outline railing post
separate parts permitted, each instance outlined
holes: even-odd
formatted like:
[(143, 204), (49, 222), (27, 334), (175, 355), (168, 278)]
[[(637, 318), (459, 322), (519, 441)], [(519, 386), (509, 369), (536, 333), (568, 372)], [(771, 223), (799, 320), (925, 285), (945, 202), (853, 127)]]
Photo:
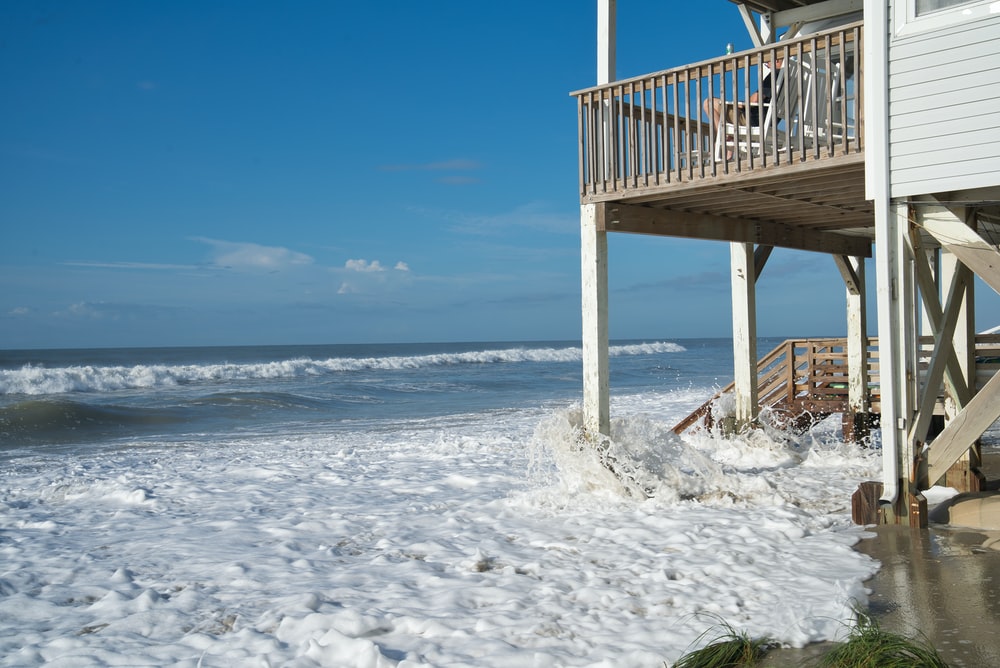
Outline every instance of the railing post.
[(795, 341), (789, 340), (785, 342), (786, 372), (786, 400), (789, 404), (794, 400), (796, 392), (795, 383), (798, 364), (795, 352)]

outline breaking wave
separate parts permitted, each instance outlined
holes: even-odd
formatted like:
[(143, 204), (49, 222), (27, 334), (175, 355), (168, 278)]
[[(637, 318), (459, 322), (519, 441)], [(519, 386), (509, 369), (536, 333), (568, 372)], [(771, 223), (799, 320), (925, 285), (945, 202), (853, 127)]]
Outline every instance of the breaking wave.
[[(458, 365), (479, 365), (513, 363), (552, 363), (581, 361), (583, 351), (578, 347), (553, 348), (547, 347), (515, 348), (406, 356), (362, 357), (340, 357), (317, 360), (302, 358), (254, 363), (225, 363), (173, 365), (96, 366), (86, 365), (50, 368), (28, 364), (20, 369), (0, 370), (0, 395), (44, 395), (80, 392), (104, 392), (132, 389), (143, 389), (222, 381), (297, 378), (328, 375), (349, 372), (412, 369)], [(608, 352), (613, 356), (630, 356), (682, 352), (686, 349), (670, 341), (612, 346)]]

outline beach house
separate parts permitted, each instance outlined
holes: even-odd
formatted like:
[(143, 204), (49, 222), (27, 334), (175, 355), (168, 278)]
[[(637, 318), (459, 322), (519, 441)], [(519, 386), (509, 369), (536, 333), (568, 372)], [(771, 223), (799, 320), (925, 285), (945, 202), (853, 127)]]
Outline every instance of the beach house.
[[(674, 429), (680, 431), (709, 418), (729, 430), (753, 429), (765, 409), (770, 419), (779, 416), (789, 428), (803, 427), (802, 415), (842, 414), (847, 437), (862, 440), (872, 428), (883, 452), (883, 480), (864, 483), (855, 496), (856, 520), (923, 524), (927, 517), (921, 492), (942, 481), (963, 490), (979, 490), (979, 441), (1000, 415), (999, 336), (977, 334), (974, 290), (1000, 288), (1000, 0), (715, 0), (741, 15), (755, 48), (684, 66), (650, 62), (651, 74), (616, 81), (616, 0), (598, 0), (597, 85), (574, 92), (578, 113), (585, 433), (597, 442), (610, 430), (608, 340), (608, 232), (717, 240), (730, 243), (734, 377), (729, 414), (719, 416), (708, 404)], [(759, 359), (757, 348), (756, 282), (775, 246), (831, 256), (845, 285), (846, 337), (790, 342)]]

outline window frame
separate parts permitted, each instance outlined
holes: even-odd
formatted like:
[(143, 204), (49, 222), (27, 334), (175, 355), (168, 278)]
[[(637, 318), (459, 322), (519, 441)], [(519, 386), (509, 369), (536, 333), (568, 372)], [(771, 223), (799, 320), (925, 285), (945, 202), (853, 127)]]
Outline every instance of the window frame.
[(894, 12), (895, 36), (901, 36), (945, 28), (962, 23), (979, 19), (995, 14), (1000, 14), (1000, 0), (977, 0), (964, 4), (946, 8), (919, 16), (916, 15), (916, 0), (894, 0)]

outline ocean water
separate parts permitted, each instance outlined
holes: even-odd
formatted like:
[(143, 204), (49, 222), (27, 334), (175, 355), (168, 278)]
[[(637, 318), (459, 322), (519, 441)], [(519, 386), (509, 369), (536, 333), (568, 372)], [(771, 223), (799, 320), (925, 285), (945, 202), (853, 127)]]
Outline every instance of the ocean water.
[[(611, 364), (613, 434), (604, 451), (580, 440), (581, 352), (578, 343), (558, 342), (28, 351), (0, 351), (0, 665), (355, 666), (661, 666), (708, 639), (704, 633), (722, 623), (793, 646), (835, 638), (843, 632), (879, 564), (850, 548), (864, 533), (849, 523), (849, 498), (858, 482), (879, 475), (878, 453), (841, 442), (835, 418), (798, 437), (769, 429), (733, 439), (702, 430), (676, 437), (669, 428), (731, 380), (731, 341), (723, 339), (613, 342)], [(761, 340), (762, 352), (781, 341)]]
[[(578, 344), (558, 343), (436, 344), (26, 351), (0, 351), (0, 451), (5, 457), (56, 449), (74, 452), (161, 442), (165, 438), (192, 438), (210, 444), (221, 434), (321, 433), (396, 428), (408, 421), (415, 423), (463, 414), (474, 420), (479, 414), (562, 405), (580, 398), (581, 354)], [(616, 388), (631, 394), (665, 382), (675, 389), (682, 383), (710, 386), (725, 375), (727, 340), (695, 341), (678, 356), (682, 346), (671, 342), (622, 342), (613, 348)]]

